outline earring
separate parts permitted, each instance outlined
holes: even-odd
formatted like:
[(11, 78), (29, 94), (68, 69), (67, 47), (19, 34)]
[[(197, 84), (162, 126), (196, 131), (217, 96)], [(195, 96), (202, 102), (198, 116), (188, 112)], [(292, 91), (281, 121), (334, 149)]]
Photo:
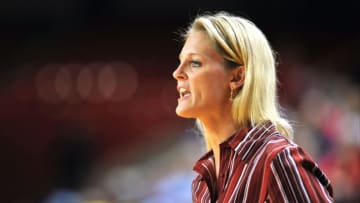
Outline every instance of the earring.
[(231, 88), (230, 94), (229, 101), (233, 101), (234, 97), (233, 92), (235, 90)]

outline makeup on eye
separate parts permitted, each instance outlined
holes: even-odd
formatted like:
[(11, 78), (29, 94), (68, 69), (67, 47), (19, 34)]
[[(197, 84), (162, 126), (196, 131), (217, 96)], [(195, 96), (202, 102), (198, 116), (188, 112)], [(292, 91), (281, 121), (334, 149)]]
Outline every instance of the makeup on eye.
[(201, 67), (202, 63), (200, 61), (192, 59), (192, 60), (189, 61), (191, 67)]

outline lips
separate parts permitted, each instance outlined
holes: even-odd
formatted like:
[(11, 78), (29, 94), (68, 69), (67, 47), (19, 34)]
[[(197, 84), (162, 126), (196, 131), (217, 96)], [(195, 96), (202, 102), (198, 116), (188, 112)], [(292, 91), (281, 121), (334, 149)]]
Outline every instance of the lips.
[(178, 90), (180, 97), (179, 99), (183, 99), (189, 97), (191, 95), (190, 91), (183, 87), (178, 87)]

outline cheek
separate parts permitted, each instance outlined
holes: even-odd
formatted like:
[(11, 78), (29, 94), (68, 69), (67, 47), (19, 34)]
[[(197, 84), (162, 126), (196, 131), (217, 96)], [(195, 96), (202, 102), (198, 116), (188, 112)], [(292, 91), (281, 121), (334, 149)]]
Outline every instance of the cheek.
[(227, 95), (229, 90), (229, 85), (227, 81), (227, 77), (222, 70), (211, 70), (213, 71), (208, 71), (200, 73), (193, 77), (191, 81), (192, 90), (194, 94), (194, 98), (197, 100), (206, 100), (206, 102), (224, 101), (222, 100), (227, 99)]
[(227, 94), (226, 89), (226, 84), (223, 83), (218, 81), (215, 79), (216, 80), (208, 81), (198, 81), (197, 86), (195, 86), (195, 98), (200, 99), (204, 99), (209, 102), (219, 102), (224, 100)]
[(219, 99), (220, 99), (224, 98), (227, 93), (227, 90), (229, 85), (226, 80), (226, 78), (221, 72), (219, 73), (217, 72), (213, 74), (209, 78), (208, 86), (208, 90), (211, 92), (213, 97)]
[(225, 99), (226, 95), (226, 89), (223, 84), (215, 84), (211, 86), (212, 95), (213, 99), (219, 101), (223, 101)]

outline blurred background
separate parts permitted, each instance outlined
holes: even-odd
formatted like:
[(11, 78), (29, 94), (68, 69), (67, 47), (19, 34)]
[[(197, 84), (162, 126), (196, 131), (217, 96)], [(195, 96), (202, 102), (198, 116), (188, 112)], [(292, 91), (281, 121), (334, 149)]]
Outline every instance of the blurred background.
[(179, 118), (174, 113), (177, 98), (176, 83), (170, 75), (178, 63), (178, 54), (182, 45), (177, 34), (180, 28), (185, 28), (198, 12), (224, 10), (249, 18), (262, 29), (277, 53), (279, 65), (278, 71), (280, 100), (285, 114), (292, 122), (296, 131), (294, 140), (308, 150), (330, 178), (334, 187), (337, 202), (359, 202), (360, 186), (360, 45), (359, 6), (354, 2), (311, 1), (307, 0), (298, 1), (230, 0), (167, 1), (91, 0), (1, 0), (0, 5), (0, 154), (1, 202), (14, 203), (71, 203), (75, 202), (102, 203), (144, 203), (191, 202), (191, 182), (195, 174), (192, 170), (193, 163), (204, 153), (202, 138), (195, 132), (193, 121)]

